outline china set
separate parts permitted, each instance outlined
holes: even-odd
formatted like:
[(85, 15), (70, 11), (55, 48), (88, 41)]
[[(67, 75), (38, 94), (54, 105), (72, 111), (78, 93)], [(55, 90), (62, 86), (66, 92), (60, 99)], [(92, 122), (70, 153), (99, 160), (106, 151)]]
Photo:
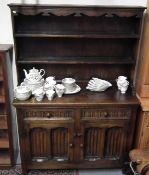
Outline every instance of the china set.
[(19, 100), (25, 100), (29, 99), (31, 95), (35, 95), (34, 96), (37, 101), (42, 101), (44, 97), (45, 94), (50, 101), (51, 101), (55, 95), (56, 93), (58, 97), (61, 98), (63, 94), (73, 94), (78, 92), (82, 89), (76, 84), (76, 80), (72, 78), (66, 78), (62, 79), (62, 83), (57, 84), (55, 77), (51, 76), (48, 77), (44, 80), (43, 76), (45, 75), (45, 70), (43, 69), (38, 70), (33, 67), (33, 69), (29, 70), (29, 74), (24, 68), (23, 70), (25, 74), (25, 78), (21, 85), (16, 87), (14, 90), (14, 97)]
[[(44, 80), (43, 76), (45, 75), (45, 71), (46, 70), (42, 69), (39, 70), (34, 67), (29, 71), (29, 74), (24, 68), (23, 70), (25, 74), (25, 78), (21, 85), (16, 87), (14, 90), (14, 97), (19, 100), (25, 100), (29, 99), (31, 95), (35, 95), (34, 96), (37, 101), (42, 101), (45, 95), (47, 96), (48, 100), (50, 100), (51, 101), (54, 97), (56, 93), (59, 98), (60, 98), (65, 94), (73, 94), (77, 93), (81, 90), (80, 86), (76, 84), (76, 80), (72, 78), (66, 78), (62, 79), (61, 84), (56, 82), (55, 77), (51, 76), (48, 77)], [(112, 84), (108, 81), (93, 77), (88, 83), (86, 89), (97, 92), (100, 91), (104, 91), (108, 88), (112, 86)], [(116, 80), (118, 89), (123, 94), (125, 94), (128, 88), (129, 84), (127, 77), (123, 76), (119, 76)]]

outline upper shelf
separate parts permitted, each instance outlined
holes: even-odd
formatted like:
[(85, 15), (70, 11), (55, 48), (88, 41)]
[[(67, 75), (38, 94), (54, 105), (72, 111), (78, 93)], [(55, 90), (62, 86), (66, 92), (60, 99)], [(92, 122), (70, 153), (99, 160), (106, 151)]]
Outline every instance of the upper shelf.
[(15, 37), (47, 37), (51, 38), (49, 37), (56, 38), (134, 38), (138, 39), (141, 37), (137, 34), (125, 33), (106, 33), (108, 34), (104, 33), (90, 32), (86, 33), (88, 32), (79, 32), (75, 33), (71, 32), (55, 32), (51, 33), (53, 32), (47, 33), (49, 32), (43, 32), (39, 33), (35, 31), (36, 32), (32, 32), (31, 31), (27, 32), (22, 32), (14, 34)]
[(78, 64), (76, 63), (81, 64), (134, 64), (135, 62), (135, 60), (130, 57), (123, 57), (125, 58), (118, 57), (74, 57), (54, 57), (51, 56), (47, 57), (41, 57), (35, 58), (37, 57), (20, 58), (18, 61), (18, 63), (25, 64)]

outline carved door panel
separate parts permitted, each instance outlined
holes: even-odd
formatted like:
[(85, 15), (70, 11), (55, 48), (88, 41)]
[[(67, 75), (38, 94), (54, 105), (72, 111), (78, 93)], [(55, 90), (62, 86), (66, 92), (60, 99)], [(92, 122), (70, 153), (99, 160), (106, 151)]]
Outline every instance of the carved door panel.
[(94, 122), (84, 121), (82, 125), (82, 130), (83, 136), (80, 145), (81, 157), (81, 161), (85, 160), (86, 161), (95, 162), (99, 162), (104, 159), (105, 160), (109, 161), (114, 160), (112, 161), (118, 160), (118, 161), (122, 159), (130, 146), (131, 145), (128, 145), (127, 141), (129, 137), (128, 121), (121, 121), (123, 120), (115, 121), (110, 121), (110, 125), (108, 121), (104, 121), (99, 121)]
[(43, 121), (45, 120), (39, 121), (34, 120), (32, 121), (28, 119), (24, 121), (24, 138), (23, 138), (25, 146), (27, 147), (26, 152), (26, 162), (30, 163), (43, 162), (49, 161), (54, 162), (60, 161), (61, 162), (65, 162), (72, 161), (73, 159), (73, 142), (72, 138), (73, 128), (73, 122), (68, 122), (60, 121), (62, 122), (55, 121), (57, 122), (51, 121)]

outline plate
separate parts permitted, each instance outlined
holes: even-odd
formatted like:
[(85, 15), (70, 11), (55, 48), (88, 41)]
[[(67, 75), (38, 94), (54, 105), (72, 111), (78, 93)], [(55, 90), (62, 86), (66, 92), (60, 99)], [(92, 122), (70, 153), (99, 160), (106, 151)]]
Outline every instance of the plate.
[(77, 85), (76, 84), (76, 89), (75, 90), (70, 92), (71, 91), (65, 91), (64, 94), (73, 94), (78, 93), (81, 89), (81, 87)]

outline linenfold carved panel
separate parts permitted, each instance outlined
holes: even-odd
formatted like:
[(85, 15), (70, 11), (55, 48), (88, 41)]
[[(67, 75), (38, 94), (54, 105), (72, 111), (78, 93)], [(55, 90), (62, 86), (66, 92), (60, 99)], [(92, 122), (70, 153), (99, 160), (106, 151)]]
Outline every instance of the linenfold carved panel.
[(131, 109), (128, 108), (124, 109), (126, 108), (121, 108), (113, 109), (107, 108), (109, 109), (85, 109), (81, 110), (81, 118), (92, 119), (90, 118), (99, 119), (105, 119), (103, 118), (110, 119), (129, 119), (131, 116)]
[(51, 129), (37, 128), (31, 129), (29, 133), (30, 147), (32, 160), (35, 161), (41, 158), (44, 160), (46, 160), (62, 158), (65, 160), (69, 159), (68, 158), (68, 130), (69, 129), (60, 127), (60, 128)]
[(126, 141), (125, 132), (124, 134), (123, 128), (118, 127), (106, 128), (102, 128), (93, 127), (89, 128), (86, 128), (85, 131), (85, 144), (84, 142), (85, 147), (84, 154), (86, 159), (94, 159), (94, 161), (102, 158), (113, 159), (120, 159), (123, 151), (125, 151)]
[(84, 149), (85, 154), (85, 158), (89, 159), (93, 158), (96, 159), (103, 158), (103, 153), (104, 135), (105, 129), (98, 128), (94, 127), (96, 128), (87, 128), (85, 131), (85, 137), (83, 138), (85, 138), (84, 142), (85, 140), (84, 146), (85, 144), (85, 151)]
[(104, 153), (106, 158), (113, 159), (119, 159), (121, 156), (123, 151), (126, 151), (124, 150), (126, 143), (126, 138), (124, 133), (123, 128), (115, 127), (111, 128), (109, 128), (106, 130), (105, 139), (105, 153)]
[(66, 119), (73, 118), (74, 116), (74, 112), (73, 110), (65, 109), (49, 109), (48, 111), (44, 110), (42, 110), (32, 109), (32, 111), (30, 110), (24, 110), (23, 113), (23, 117), (26, 118), (68, 118)]

